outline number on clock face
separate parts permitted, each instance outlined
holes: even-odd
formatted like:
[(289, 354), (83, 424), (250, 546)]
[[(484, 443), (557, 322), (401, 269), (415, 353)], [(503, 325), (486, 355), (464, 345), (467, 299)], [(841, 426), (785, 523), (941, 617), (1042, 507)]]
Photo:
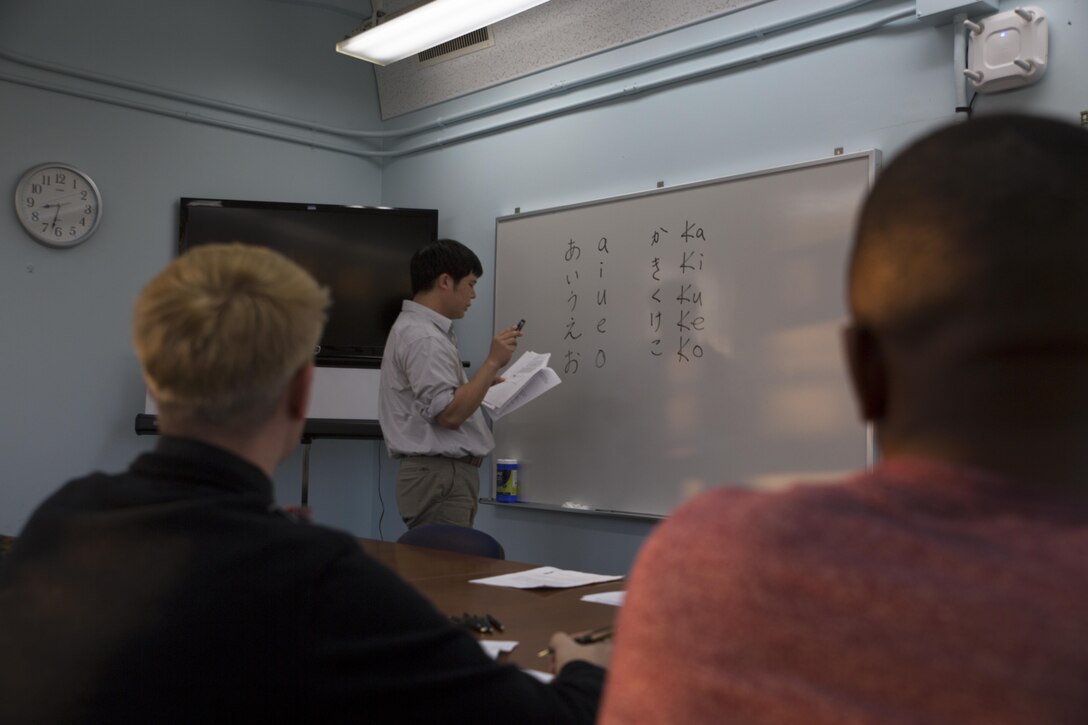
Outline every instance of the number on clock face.
[(17, 216), (25, 229), (37, 241), (51, 247), (66, 248), (74, 246), (87, 239), (96, 228), (101, 217), (100, 195), (93, 181), (77, 169), (61, 164), (45, 164), (25, 172), (17, 187), (15, 200)]

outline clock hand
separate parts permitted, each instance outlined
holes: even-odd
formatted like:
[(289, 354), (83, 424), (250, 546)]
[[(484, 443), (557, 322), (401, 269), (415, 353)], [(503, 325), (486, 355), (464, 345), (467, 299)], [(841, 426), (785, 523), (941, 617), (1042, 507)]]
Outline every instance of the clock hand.
[(69, 204), (68, 202), (62, 203), (58, 203), (52, 204), (50, 205), (48, 204), (44, 206), (48, 206), (55, 207), (56, 211), (50, 227), (52, 229), (56, 227), (56, 223), (59, 217), (60, 208), (64, 206)]
[(63, 199), (67, 199), (71, 197), (78, 195), (76, 194), (86, 193), (86, 190), (80, 189), (76, 189), (78, 190), (71, 191), (57, 198), (58, 200)]

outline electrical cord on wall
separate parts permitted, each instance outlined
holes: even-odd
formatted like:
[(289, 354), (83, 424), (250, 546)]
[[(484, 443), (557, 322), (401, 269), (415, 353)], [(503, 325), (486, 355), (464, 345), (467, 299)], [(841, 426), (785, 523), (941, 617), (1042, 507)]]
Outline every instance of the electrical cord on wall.
[(382, 533), (382, 521), (384, 516), (385, 508), (381, 490), (382, 486), (382, 474), (380, 442), (378, 441), (376, 454), (377, 476), (377, 488), (380, 505), (380, 509), (378, 525), (379, 540), (384, 541), (384, 537)]

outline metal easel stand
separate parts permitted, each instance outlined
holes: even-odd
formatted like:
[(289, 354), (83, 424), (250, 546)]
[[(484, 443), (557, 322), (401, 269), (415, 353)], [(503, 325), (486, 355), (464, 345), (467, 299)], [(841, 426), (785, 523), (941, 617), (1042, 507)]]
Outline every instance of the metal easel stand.
[[(319, 419), (313, 418), (306, 421), (302, 435), (303, 457), (301, 506), (308, 506), (310, 449), (313, 440), (319, 438), (360, 439), (379, 440), (383, 438), (378, 420), (330, 419)], [(159, 435), (157, 414), (136, 414), (134, 428), (138, 435)]]
[(301, 490), (301, 506), (308, 506), (309, 494), (309, 476), (311, 448), (313, 441), (320, 438), (381, 440), (382, 436), (380, 426), (376, 420), (322, 419), (307, 419), (300, 442), (303, 450)]
[(303, 449), (302, 478), (301, 489), (301, 506), (306, 507), (308, 504), (309, 482), (309, 466), (312, 438), (304, 435), (301, 442)]

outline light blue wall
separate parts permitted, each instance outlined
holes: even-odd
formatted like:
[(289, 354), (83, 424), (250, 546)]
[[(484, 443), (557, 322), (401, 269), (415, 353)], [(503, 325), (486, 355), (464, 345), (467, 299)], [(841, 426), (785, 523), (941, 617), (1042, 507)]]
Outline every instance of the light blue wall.
[[(182, 196), (379, 204), (381, 167), (358, 157), (206, 126), (32, 87), (26, 83), (54, 84), (72, 90), (197, 112), (201, 109), (0, 60), (0, 73), (26, 82), (0, 81), (0, 170), (5, 208), (0, 217), (0, 376), (2, 387), (0, 533), (15, 534), (36, 505), (65, 480), (93, 469), (118, 470), (155, 440), (134, 435), (134, 416), (144, 410), (144, 391), (128, 338), (131, 304), (137, 290), (176, 252), (178, 199)], [(372, 72), (365, 65), (332, 52), (332, 46), (354, 21), (341, 15), (261, 0), (188, 0), (181, 2), (46, 0), (32, 2), (0, 2), (0, 50), (115, 77), (335, 125), (376, 126), (378, 116)], [(52, 161), (68, 162), (92, 175), (103, 195), (102, 223), (92, 238), (77, 249), (58, 251), (36, 245), (18, 226), (10, 205), (16, 181), (30, 166)], [(340, 457), (360, 471), (372, 466), (375, 446), (365, 445)], [(346, 486), (327, 510), (346, 510), (354, 492)], [(266, 129), (274, 125), (219, 112), (215, 117)], [(293, 494), (298, 473), (285, 467), (283, 478)]]
[[(518, 208), (535, 209), (677, 184), (829, 156), (837, 146), (848, 152), (877, 147), (890, 156), (916, 135), (953, 117), (951, 27), (933, 29), (910, 19), (879, 31), (567, 114), (560, 114), (466, 142), (383, 162), (157, 116), (0, 80), (0, 130), (6, 142), (0, 168), (10, 190), (26, 167), (52, 160), (69, 162), (94, 175), (105, 195), (103, 225), (85, 246), (59, 253), (36, 246), (19, 230), (11, 212), (0, 214), (0, 360), (6, 412), (0, 445), (6, 473), (0, 493), (0, 533), (14, 533), (39, 501), (65, 479), (93, 468), (116, 470), (153, 441), (134, 437), (131, 421), (143, 406), (143, 392), (127, 338), (129, 308), (135, 291), (173, 254), (178, 196), (187, 195), (432, 207), (440, 209), (440, 232), (472, 245), (485, 264), (485, 280), (467, 319), (457, 325), (464, 357), (477, 363), (485, 357), (496, 312), (488, 277), (494, 265), (494, 219)], [(351, 20), (301, 3), (199, 0), (170, 4), (142, 0), (0, 3), (0, 48), (138, 81), (338, 126), (377, 128), (377, 102), (370, 67), (327, 50)], [(483, 506), (476, 525), (500, 537), (513, 559), (608, 572), (625, 571), (651, 525), (645, 522)], [(394, 509), (392, 463), (376, 442), (318, 440), (311, 449), (311, 501), (318, 520), (370, 536), (393, 538), (403, 529)], [(776, 0), (745, 11), (399, 118), (385, 127), (405, 127), (626, 62), (648, 59), (713, 37), (761, 27), (839, 0)], [(1088, 4), (1080, 0), (1038, 0), (1051, 16), (1051, 67), (1040, 85), (977, 99), (976, 113), (1016, 110), (1053, 114), (1074, 122), (1088, 105)], [(865, 23), (914, 3), (877, 2), (833, 20), (619, 80), (405, 142), (425, 141), (539, 109), (553, 110), (573, 99), (652, 81), (665, 75)], [(129, 98), (129, 94), (0, 62), (1, 72)], [(302, 452), (287, 461), (276, 477), (280, 500), (297, 500)], [(520, 317), (520, 310), (498, 310), (500, 324)], [(264, 130), (275, 124), (245, 121)]]
[[(495, 218), (506, 214), (652, 189), (659, 179), (672, 185), (826, 157), (838, 146), (849, 152), (878, 147), (888, 158), (919, 133), (953, 118), (952, 27), (932, 28), (909, 18), (883, 30), (811, 50), (567, 114), (456, 145), (402, 158), (388, 164), (383, 175), (383, 199), (390, 205), (410, 203), (440, 208), (440, 233), (465, 241), (480, 255), (487, 276), (493, 270)], [(483, 508), (476, 525), (497, 535), (516, 559), (562, 562), (607, 571), (625, 569), (651, 525), (562, 513), (519, 511), (491, 506)], [(978, 98), (974, 111), (1020, 110), (1058, 115), (1074, 123), (1088, 106), (1088, 3), (1077, 0), (1040, 1), (1051, 17), (1051, 66), (1041, 84), (1021, 90)], [(717, 36), (723, 36), (843, 2), (778, 0), (653, 41), (576, 63), (412, 115), (401, 122), (415, 124), (525, 92), (596, 73), (614, 64), (617, 57), (636, 62)], [(830, 21), (667, 68), (644, 71), (572, 97), (650, 83), (665, 74), (775, 47), (862, 24), (914, 4), (884, 1)], [(485, 356), (492, 328), (521, 318), (520, 310), (494, 310), (490, 286), (481, 284), (479, 297), (457, 331), (465, 358), (478, 362)], [(563, 95), (539, 105), (554, 108), (572, 99)]]

